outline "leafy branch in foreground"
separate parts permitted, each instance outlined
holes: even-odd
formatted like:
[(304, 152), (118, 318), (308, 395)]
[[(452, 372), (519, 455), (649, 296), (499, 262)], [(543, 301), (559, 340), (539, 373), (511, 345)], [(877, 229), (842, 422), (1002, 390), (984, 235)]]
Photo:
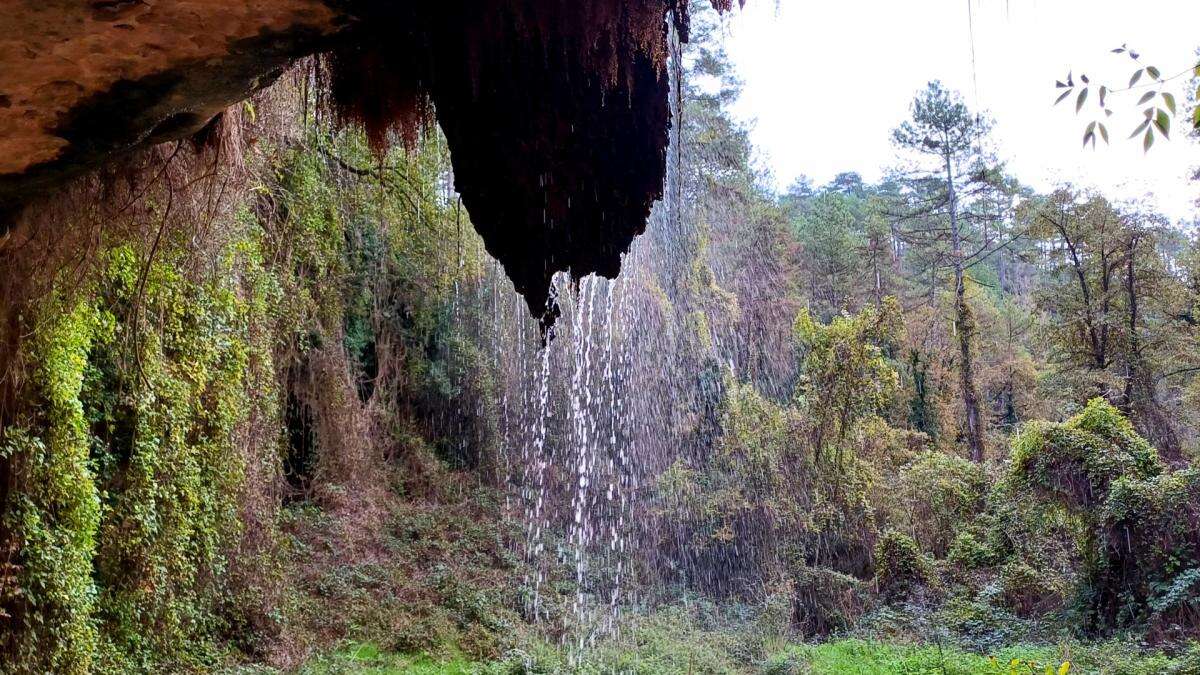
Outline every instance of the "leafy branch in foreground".
[[(1085, 147), (1090, 143), (1094, 149), (1098, 138), (1109, 144), (1109, 131), (1105, 121), (1114, 114), (1109, 104), (1113, 96), (1122, 97), (1137, 91), (1143, 91), (1135, 106), (1147, 106), (1142, 109), (1143, 119), (1129, 135), (1130, 139), (1141, 136), (1144, 152), (1153, 146), (1157, 135), (1169, 140), (1171, 124), (1179, 112), (1174, 92), (1169, 90), (1168, 84), (1184, 76), (1193, 76), (1200, 83), (1200, 62), (1165, 78), (1158, 67), (1144, 63), (1139, 52), (1123, 44), (1110, 52), (1127, 55), (1137, 67), (1131, 74), (1126, 87), (1115, 88), (1107, 84), (1094, 84), (1086, 74), (1081, 74), (1077, 85), (1071, 71), (1064, 80), (1056, 80), (1056, 88), (1062, 90), (1055, 102), (1055, 106), (1074, 96), (1076, 115), (1081, 114), (1093, 90), (1097, 93), (1094, 102), (1103, 116), (1091, 120), (1085, 128), (1082, 141)], [(1200, 106), (1196, 106), (1190, 119), (1194, 129), (1200, 130)], [(1195, 97), (1200, 100), (1200, 84)]]

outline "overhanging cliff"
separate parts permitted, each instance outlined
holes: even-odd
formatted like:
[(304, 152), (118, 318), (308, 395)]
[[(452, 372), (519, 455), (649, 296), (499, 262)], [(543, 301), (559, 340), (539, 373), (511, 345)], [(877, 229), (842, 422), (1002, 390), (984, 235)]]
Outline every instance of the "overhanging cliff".
[[(254, 3), (214, 0), (163, 2), (150, 0), (20, 1), (4, 16), (0, 39), (0, 229), (12, 225), (30, 199), (52, 193), (73, 178), (141, 148), (194, 134), (219, 112), (269, 84), (296, 59), (315, 53), (329, 54), (331, 100), (343, 120), (363, 124), (376, 143), (412, 136), (435, 115), (450, 145), (458, 191), (489, 251), (500, 261), (536, 316), (544, 314), (552, 274), (567, 269), (576, 278), (595, 272), (612, 278), (619, 271), (620, 257), (643, 227), (651, 205), (661, 194), (669, 120), (666, 62), (670, 18), (686, 34), (686, 0), (604, 0), (588, 3), (559, 0), (450, 0), (439, 3), (393, 3), (359, 0), (266, 0)], [(728, 0), (713, 0), (718, 9), (728, 8)]]

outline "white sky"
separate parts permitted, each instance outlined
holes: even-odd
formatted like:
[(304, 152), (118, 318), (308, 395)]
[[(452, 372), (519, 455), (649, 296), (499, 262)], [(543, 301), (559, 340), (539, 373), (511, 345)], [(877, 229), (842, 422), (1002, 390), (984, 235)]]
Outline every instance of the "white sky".
[[(1145, 64), (1157, 66), (1166, 78), (1195, 63), (1195, 50), (1200, 44), (1200, 0), (785, 0), (748, 0), (746, 7), (726, 21), (726, 46), (745, 89), (733, 112), (751, 125), (753, 141), (781, 190), (802, 173), (821, 185), (839, 172), (854, 170), (873, 181), (896, 162), (889, 131), (906, 118), (913, 95), (933, 78), (962, 93), (969, 107), (987, 112), (996, 122), (993, 139), (1010, 172), (1037, 189), (1046, 189), (1063, 180), (1100, 189), (1119, 200), (1151, 194), (1158, 209), (1174, 219), (1195, 219), (1200, 184), (1186, 180), (1192, 167), (1200, 164), (1200, 146), (1184, 137), (1184, 110), (1168, 144), (1159, 142), (1144, 156), (1139, 139), (1125, 140), (1141, 119), (1136, 103), (1142, 92), (1109, 102), (1115, 113), (1108, 123), (1112, 146), (1081, 150), (1082, 132), (1092, 117), (1074, 115), (1073, 99), (1054, 107), (1054, 80), (1064, 78), (1069, 68), (1088, 73), (1093, 82), (1123, 87), (1134, 69), (1128, 57), (1108, 53), (1123, 42), (1138, 49)], [(973, 79), (967, 3), (973, 13), (975, 66)], [(1187, 78), (1179, 78), (1171, 88), (1183, 108)]]

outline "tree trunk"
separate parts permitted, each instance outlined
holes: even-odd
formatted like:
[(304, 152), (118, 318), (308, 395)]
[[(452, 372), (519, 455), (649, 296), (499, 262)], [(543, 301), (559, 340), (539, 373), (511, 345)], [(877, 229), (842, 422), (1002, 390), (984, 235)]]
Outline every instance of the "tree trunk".
[(957, 206), (952, 166), (949, 154), (944, 157), (948, 192), (955, 288), (955, 323), (960, 355), (960, 375), (961, 395), (965, 411), (967, 438), (972, 462), (982, 462), (985, 455), (982, 418), (978, 391), (975, 384), (972, 342), (976, 328), (973, 317), (966, 303), (962, 245), (957, 215)]
[(1006, 293), (1011, 293), (1011, 289), (1008, 278), (1006, 262), (1007, 247), (1004, 247), (997, 251), (997, 268), (998, 284), (1001, 290)]
[(1174, 422), (1158, 399), (1154, 377), (1149, 371), (1141, 350), (1140, 330), (1139, 299), (1136, 277), (1136, 252), (1139, 239), (1131, 237), (1128, 245), (1124, 283), (1128, 315), (1128, 354), (1126, 354), (1123, 398), (1124, 408), (1133, 419), (1135, 426), (1141, 434), (1155, 445), (1164, 459), (1173, 465), (1182, 459), (1182, 448)]
[(982, 417), (980, 410), (980, 397), (974, 381), (973, 342), (976, 328), (973, 316), (966, 303), (962, 267), (956, 260), (955, 270), (956, 292), (956, 330), (959, 344), (960, 358), (960, 380), (963, 402), (966, 416), (967, 434), (972, 461), (982, 462), (985, 454)]

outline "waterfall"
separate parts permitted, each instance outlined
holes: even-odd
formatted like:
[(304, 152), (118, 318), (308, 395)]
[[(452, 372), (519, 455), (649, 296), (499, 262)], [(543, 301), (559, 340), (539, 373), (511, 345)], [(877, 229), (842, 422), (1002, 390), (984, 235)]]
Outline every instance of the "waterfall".
[(553, 626), (574, 663), (600, 638), (618, 635), (622, 610), (639, 604), (639, 572), (661, 564), (682, 569), (684, 561), (658, 561), (653, 542), (651, 481), (683, 451), (678, 410), (695, 408), (695, 387), (680, 386), (679, 379), (694, 371), (695, 354), (683, 354), (689, 346), (683, 319), (689, 308), (685, 279), (696, 253), (696, 234), (681, 213), (682, 189), (680, 136), (682, 55), (671, 23), (671, 131), (663, 199), (653, 207), (646, 230), (623, 258), (622, 272), (615, 281), (590, 275), (573, 283), (567, 273), (555, 277), (551, 295), (562, 315), (544, 337), (497, 264), (490, 265), (479, 301), (490, 303), (489, 355), (497, 376), (498, 480), (504, 485), (506, 510), (523, 524), (522, 553), (527, 564), (525, 613), (531, 620)]

